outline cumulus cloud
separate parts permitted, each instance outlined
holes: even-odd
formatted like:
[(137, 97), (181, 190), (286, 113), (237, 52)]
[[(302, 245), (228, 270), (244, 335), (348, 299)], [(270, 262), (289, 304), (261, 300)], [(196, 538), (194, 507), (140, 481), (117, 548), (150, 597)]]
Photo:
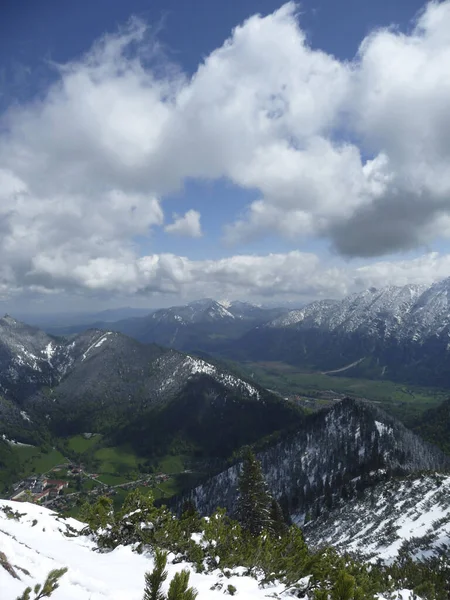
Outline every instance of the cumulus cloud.
[(152, 292), (189, 298), (201, 297), (260, 298), (295, 299), (299, 301), (307, 301), (317, 298), (338, 298), (371, 286), (402, 285), (409, 283), (430, 284), (450, 274), (450, 255), (429, 253), (415, 259), (394, 261), (381, 261), (360, 267), (352, 267), (340, 264), (330, 265), (314, 254), (294, 251), (285, 254), (253, 255), (240, 255), (218, 260), (193, 260), (171, 254), (149, 255), (135, 260), (132, 255), (125, 255), (117, 259), (93, 259), (68, 271), (63, 271), (64, 261), (55, 261), (41, 264), (43, 271), (64, 282), (66, 288), (88, 290), (93, 293), (102, 292), (114, 292), (122, 295), (145, 294)]
[[(306, 47), (293, 13), (284, 13), (284, 26), (291, 29), (291, 39), (301, 56), (292, 54), (302, 64), (298, 72), (291, 71), (286, 80), (301, 83), (310, 96), (310, 103), (304, 98), (296, 96), (298, 111), (311, 121), (306, 127), (301, 119), (295, 121), (289, 85), (284, 87), (282, 95), (285, 112), (277, 115), (278, 133), (259, 145), (249, 160), (242, 161), (232, 175), (241, 185), (259, 189), (262, 197), (250, 206), (245, 215), (228, 228), (227, 236), (235, 241), (255, 232), (264, 233), (273, 229), (295, 240), (311, 234), (325, 237), (341, 253), (348, 256), (374, 256), (415, 247), (442, 235), (448, 236), (447, 220), (450, 209), (450, 177), (447, 167), (450, 150), (450, 114), (446, 108), (450, 101), (450, 84), (446, 74), (450, 58), (450, 2), (429, 3), (408, 36), (394, 29), (376, 30), (364, 40), (354, 61), (350, 64), (340, 63)], [(316, 85), (308, 83), (311, 73)], [(315, 113), (310, 115), (310, 106), (315, 106)]]
[[(407, 35), (393, 28), (374, 31), (364, 39), (353, 61), (346, 62), (309, 47), (292, 1), (266, 17), (255, 15), (236, 28), (229, 39), (206, 58), (191, 77), (160, 58), (142, 21), (135, 19), (116, 33), (100, 39), (87, 54), (67, 64), (57, 66), (58, 78), (42, 97), (10, 108), (2, 117), (0, 129), (0, 246), (0, 290), (119, 290), (176, 292), (181, 289), (215, 285), (230, 286), (264, 295), (276, 289), (281, 293), (341, 294), (389, 269), (399, 277), (417, 278), (426, 268), (399, 267), (400, 263), (378, 263), (357, 275), (353, 267), (324, 268), (313, 254), (299, 253), (261, 257), (237, 256), (217, 261), (192, 262), (180, 256), (153, 254), (143, 257), (136, 251), (135, 238), (150, 237), (153, 228), (163, 226), (164, 195), (179, 189), (187, 178), (225, 179), (258, 193), (259, 198), (230, 217), (224, 237), (237, 245), (253, 237), (274, 233), (300, 243), (311, 237), (321, 237), (342, 255), (374, 257), (427, 244), (437, 237), (450, 237), (450, 78), (450, 0), (428, 4)], [(165, 228), (167, 233), (201, 236), (200, 215), (192, 209)], [(425, 259), (444, 272), (444, 257)]]
[(202, 233), (200, 221), (200, 214), (198, 211), (192, 210), (187, 211), (184, 216), (173, 215), (174, 221), (164, 228), (166, 232), (174, 234), (196, 238), (201, 237)]

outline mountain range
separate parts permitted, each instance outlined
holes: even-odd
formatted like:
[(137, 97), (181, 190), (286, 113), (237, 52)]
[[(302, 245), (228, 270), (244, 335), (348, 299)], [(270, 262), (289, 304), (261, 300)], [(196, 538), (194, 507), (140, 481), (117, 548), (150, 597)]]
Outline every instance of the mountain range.
[[(0, 468), (14, 481), (17, 457), (12, 439), (36, 444), (89, 431), (103, 434), (106, 445), (129, 446), (142, 457), (164, 456), (176, 448), (212, 464), (199, 485), (172, 500), (172, 506), (180, 508), (190, 499), (202, 514), (209, 515), (220, 505), (232, 513), (237, 504), (239, 465), (236, 453), (245, 445), (255, 446), (270, 493), (278, 500), (287, 519), (302, 526), (309, 546), (317, 550), (331, 543), (340, 552), (367, 553), (366, 560), (393, 560), (402, 553), (415, 559), (435, 557), (438, 561), (448, 545), (450, 530), (449, 477), (450, 457), (418, 436), (436, 430), (438, 437), (446, 436), (449, 402), (425, 413), (416, 434), (371, 403), (346, 398), (312, 414), (306, 414), (293, 403), (234, 373), (217, 358), (209, 360), (151, 343), (146, 344), (116, 331), (95, 329), (58, 337), (5, 315), (0, 321)], [(72, 570), (65, 589), (76, 592), (81, 587), (90, 594), (106, 578), (103, 559), (85, 580), (75, 574), (95, 556), (123, 562), (125, 555), (141, 578), (144, 566), (129, 547), (108, 555), (93, 553), (92, 539), (76, 536), (83, 526), (76, 521), (63, 519), (40, 507), (27, 505), (15, 514), (13, 502), (0, 502), (0, 518), (8, 552), (0, 554), (0, 583), (13, 593), (19, 593), (23, 582), (34, 583), (44, 564), (47, 570), (63, 560)], [(416, 302), (428, 290), (397, 288), (378, 293), (372, 289), (343, 302), (325, 301), (254, 325), (262, 316), (255, 307), (236, 304), (233, 310), (210, 300), (188, 307), (166, 310), (153, 320), (166, 324), (182, 323), (183, 331), (193, 331), (201, 324), (245, 322), (252, 325), (240, 340), (254, 337), (255, 332), (304, 331), (347, 329), (351, 335), (380, 336), (377, 317), (396, 339), (410, 340), (400, 334), (396, 310), (412, 313)], [(439, 336), (445, 330), (443, 300), (439, 319), (423, 318), (431, 327), (413, 342), (420, 343), (440, 324)], [(205, 599), (216, 584), (208, 573), (194, 580), (203, 587)], [(236, 589), (247, 589), (242, 573), (236, 579)], [(113, 589), (127, 589), (127, 582), (117, 580)], [(30, 560), (33, 566), (26, 573), (21, 566)], [(263, 597), (255, 585), (253, 598)], [(403, 314), (403, 324), (413, 322)], [(219, 471), (218, 464), (232, 465)], [(21, 573), (18, 581), (10, 572)], [(47, 558), (42, 564), (42, 547)], [(342, 317), (346, 310), (350, 324)], [(46, 536), (39, 534), (41, 523)], [(217, 474), (210, 476), (213, 465)]]
[(292, 426), (302, 418), (301, 411), (266, 390), (235, 375), (220, 365), (152, 344), (143, 344), (118, 332), (91, 330), (70, 337), (57, 338), (7, 316), (0, 320), (0, 434), (24, 442), (34, 442), (39, 434), (45, 432), (60, 436), (93, 431), (135, 444), (141, 452), (163, 451), (176, 438), (208, 455), (225, 457), (242, 444), (251, 443), (279, 429)]
[(213, 352), (221, 341), (238, 338), (251, 329), (263, 323), (269, 322), (287, 312), (286, 308), (263, 308), (247, 302), (236, 301), (232, 302), (223, 301), (219, 302), (208, 297), (185, 305), (155, 310), (144, 316), (122, 319), (113, 322), (97, 320), (90, 322), (84, 321), (84, 325), (78, 321), (65, 327), (50, 325), (45, 326), (46, 332), (57, 335), (67, 335), (80, 332), (92, 328), (113, 330), (132, 337), (143, 343), (154, 343), (184, 351), (191, 351)]
[(380, 289), (373, 288), (349, 296), (340, 301), (332, 300), (323, 300), (311, 303), (299, 310), (291, 311), (267, 323), (257, 326), (243, 335), (239, 340), (231, 341), (218, 351), (235, 360), (268, 361), (282, 361), (308, 370), (371, 378), (382, 378), (420, 384), (445, 387), (450, 384), (450, 278), (427, 287), (419, 285), (391, 286)]
[(58, 329), (62, 329), (66, 327), (74, 327), (81, 326), (87, 329), (86, 324), (99, 323), (109, 323), (121, 320), (147, 316), (152, 313), (154, 309), (146, 308), (120, 307), (118, 308), (111, 308), (98, 311), (90, 311), (78, 312), (74, 311), (60, 312), (48, 312), (34, 313), (30, 311), (19, 311), (14, 313), (15, 318), (22, 321), (45, 330)]
[(56, 335), (67, 335), (84, 331), (89, 328), (117, 331), (144, 343), (154, 343), (203, 356), (208, 354), (240, 362), (270, 361), (285, 362), (310, 371), (330, 372), (337, 375), (371, 378), (382, 378), (418, 384), (445, 387), (450, 384), (450, 278), (429, 286), (421, 285), (389, 286), (379, 289), (371, 288), (339, 300), (318, 300), (294, 311), (283, 308), (264, 308), (245, 302), (218, 302), (212, 299), (197, 300), (186, 305), (156, 310), (146, 315), (109, 322), (100, 320), (88, 325), (78, 322), (65, 327), (46, 326), (46, 332)]

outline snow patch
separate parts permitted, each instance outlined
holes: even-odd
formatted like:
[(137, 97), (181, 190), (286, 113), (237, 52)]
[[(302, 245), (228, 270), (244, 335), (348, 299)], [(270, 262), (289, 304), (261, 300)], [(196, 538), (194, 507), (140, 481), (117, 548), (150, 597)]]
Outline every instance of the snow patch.
[(91, 344), (83, 354), (82, 357), (82, 361), (84, 361), (91, 350), (94, 348), (100, 347), (106, 340), (108, 336), (112, 334), (112, 332), (105, 332), (107, 333), (101, 335), (96, 341)]
[(24, 411), (20, 411), (20, 415), (21, 415), (23, 419), (29, 422), (32, 422), (28, 414)]
[(392, 434), (392, 428), (378, 421), (375, 421), (375, 425), (380, 436), (384, 434)]

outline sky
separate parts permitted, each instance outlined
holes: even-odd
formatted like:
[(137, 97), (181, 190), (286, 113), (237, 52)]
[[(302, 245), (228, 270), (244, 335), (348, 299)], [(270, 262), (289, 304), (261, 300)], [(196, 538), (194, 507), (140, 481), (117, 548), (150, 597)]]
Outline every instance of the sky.
[(319, 298), (338, 298), (368, 287), (433, 282), (450, 275), (450, 72), (450, 0), (425, 4), (416, 1), (306, 0), (300, 3), (265, 0), (81, 0), (76, 3), (65, 0), (5, 0), (0, 25), (0, 309), (36, 312), (98, 309), (126, 305), (140, 307), (168, 306), (203, 297), (249, 300), (265, 304), (303, 303)]

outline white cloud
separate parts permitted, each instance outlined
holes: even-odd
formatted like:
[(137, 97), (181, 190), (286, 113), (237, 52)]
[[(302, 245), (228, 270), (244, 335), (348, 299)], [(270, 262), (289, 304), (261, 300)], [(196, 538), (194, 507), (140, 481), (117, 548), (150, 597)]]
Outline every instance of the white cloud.
[(192, 210), (187, 211), (184, 216), (173, 215), (174, 222), (165, 227), (165, 232), (190, 237), (197, 238), (202, 236), (202, 233), (200, 221), (201, 216), (199, 212), (191, 209)]
[[(450, 2), (429, 4), (409, 36), (394, 30), (377, 30), (365, 39), (355, 60), (351, 65), (340, 63), (307, 48), (291, 13), (287, 14), (284, 26), (290, 28), (289, 40), (295, 40), (291, 54), (301, 66), (288, 72), (286, 81), (300, 83), (310, 96), (310, 104), (305, 96), (296, 94), (288, 85), (283, 88), (281, 103), (286, 111), (277, 119), (278, 130), (232, 171), (231, 175), (238, 184), (261, 190), (261, 198), (250, 206), (245, 215), (228, 228), (227, 234), (234, 242), (252, 234), (274, 231), (293, 239), (300, 239), (307, 234), (326, 237), (343, 255), (372, 256), (421, 245), (449, 231), (444, 225), (450, 210), (450, 178), (447, 166), (450, 155), (450, 114), (446, 107), (450, 104), (450, 83), (447, 75), (450, 53)], [(308, 125), (293, 116), (299, 112), (311, 121)], [(309, 114), (312, 103), (316, 110), (314, 114)]]
[[(0, 289), (3, 296), (9, 290), (121, 290), (174, 292), (217, 285), (256, 294), (340, 294), (384, 274), (388, 281), (392, 272), (400, 279), (427, 277), (426, 268), (445, 272), (446, 258), (426, 259), (424, 264), (380, 263), (358, 273), (350, 267), (324, 268), (313, 255), (302, 252), (262, 257), (235, 256), (219, 261), (194, 262), (171, 255), (138, 256), (134, 238), (151, 236), (152, 228), (163, 226), (163, 195), (180, 188), (186, 178), (227, 179), (241, 187), (257, 191), (260, 198), (231, 217), (225, 231), (227, 239), (238, 244), (256, 236), (275, 233), (300, 243), (313, 236), (325, 239), (344, 256), (376, 256), (429, 243), (437, 237), (450, 237), (450, 78), (450, 0), (428, 4), (408, 35), (393, 29), (375, 31), (364, 40), (354, 61), (347, 63), (309, 47), (291, 1), (268, 17), (253, 16), (234, 30), (229, 40), (209, 55), (190, 79), (174, 66), (161, 62), (141, 21), (133, 20), (127, 27), (98, 41), (86, 55), (59, 68), (59, 78), (42, 98), (12, 107), (2, 118), (0, 130), (0, 239)], [(191, 210), (166, 227), (166, 232), (201, 236), (200, 214)]]
[(331, 265), (314, 254), (295, 251), (284, 254), (254, 255), (239, 255), (217, 260), (193, 260), (171, 254), (165, 254), (144, 256), (136, 260), (132, 253), (116, 258), (99, 258), (90, 260), (67, 271), (65, 259), (41, 260), (36, 265), (42, 276), (49, 276), (55, 281), (60, 281), (65, 289), (87, 290), (91, 293), (108, 292), (123, 295), (156, 293), (160, 295), (178, 295), (186, 298), (211, 297), (228, 297), (233, 299), (254, 298), (294, 299), (300, 301), (308, 301), (315, 298), (339, 298), (356, 291), (373, 286), (402, 285), (409, 283), (430, 284), (449, 275), (450, 271), (450, 255), (430, 253), (411, 260), (382, 261), (356, 268), (341, 262)]

